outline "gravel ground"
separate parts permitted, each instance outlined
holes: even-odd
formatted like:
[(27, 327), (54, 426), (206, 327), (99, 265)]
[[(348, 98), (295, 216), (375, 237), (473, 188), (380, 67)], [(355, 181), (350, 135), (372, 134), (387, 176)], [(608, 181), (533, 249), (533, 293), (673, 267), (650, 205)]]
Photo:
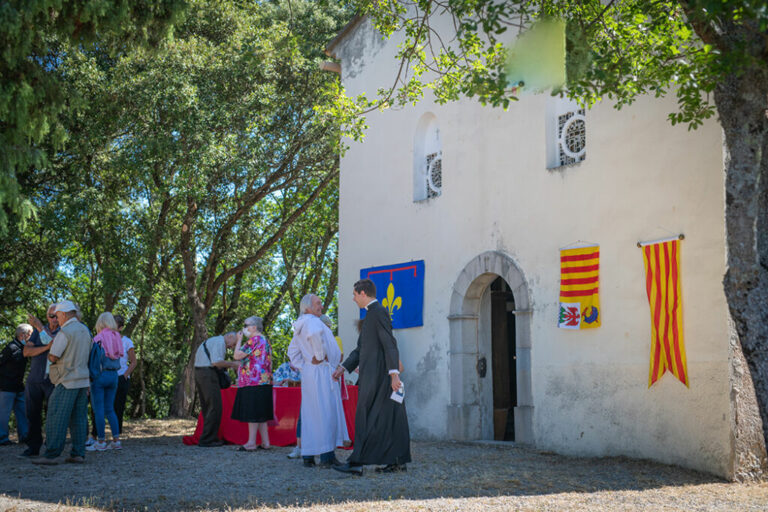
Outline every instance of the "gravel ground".
[[(438, 442), (413, 442), (412, 451), (414, 461), (405, 474), (381, 475), (368, 470), (362, 478), (344, 475), (331, 470), (302, 468), (301, 462), (285, 458), (291, 448), (276, 448), (269, 452), (240, 453), (231, 446), (216, 448), (186, 447), (181, 442), (181, 436), (194, 430), (193, 420), (152, 420), (128, 423), (122, 452), (89, 453), (84, 465), (37, 466), (15, 457), (23, 451), (23, 446), (0, 447), (0, 510), (14, 511), (135, 510), (304, 510), (361, 511), (440, 510), (516, 510), (533, 511), (592, 510), (768, 511), (768, 484), (730, 484), (712, 476), (672, 466), (623, 458), (584, 459), (566, 457), (508, 445)], [(342, 460), (347, 454), (339, 449), (337, 456)]]

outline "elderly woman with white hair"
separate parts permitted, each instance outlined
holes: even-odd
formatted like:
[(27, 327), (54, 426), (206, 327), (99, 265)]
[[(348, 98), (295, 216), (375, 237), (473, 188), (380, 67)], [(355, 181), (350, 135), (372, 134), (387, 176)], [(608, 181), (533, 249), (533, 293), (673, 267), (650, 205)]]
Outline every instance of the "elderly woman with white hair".
[[(272, 372), (271, 347), (268, 341), (263, 335), (263, 320), (259, 317), (253, 316), (245, 319), (243, 331), (244, 336), (236, 345), (233, 359), (244, 361), (238, 370), (238, 387), (231, 415), (232, 419), (248, 423), (248, 441), (237, 450), (241, 451), (254, 451), (258, 449), (270, 449), (270, 444), (267, 426), (267, 422), (274, 419), (272, 392)], [(257, 432), (261, 437), (261, 445), (256, 444)]]

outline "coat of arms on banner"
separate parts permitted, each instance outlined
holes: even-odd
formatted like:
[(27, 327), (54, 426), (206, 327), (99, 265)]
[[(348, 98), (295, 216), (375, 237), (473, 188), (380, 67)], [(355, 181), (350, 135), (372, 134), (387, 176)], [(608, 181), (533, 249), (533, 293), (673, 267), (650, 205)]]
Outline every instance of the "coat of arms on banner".
[[(424, 260), (405, 263), (361, 269), (359, 277), (372, 279), (377, 289), (377, 299), (389, 312), (392, 322), (392, 329), (398, 329), (414, 327), (423, 325), (424, 275)], [(366, 309), (361, 309), (359, 318), (365, 318)]]
[(583, 329), (599, 327), (601, 323), (601, 317), (599, 299), (599, 245), (581, 248), (561, 250), (561, 277), (558, 327), (566, 329)]

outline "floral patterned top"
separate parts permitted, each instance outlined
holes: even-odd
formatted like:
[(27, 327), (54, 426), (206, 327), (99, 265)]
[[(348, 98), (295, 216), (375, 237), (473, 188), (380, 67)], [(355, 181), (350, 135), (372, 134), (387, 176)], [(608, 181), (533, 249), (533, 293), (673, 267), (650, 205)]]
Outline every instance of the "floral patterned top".
[(241, 344), (240, 350), (246, 353), (247, 355), (238, 371), (238, 387), (252, 386), (272, 384), (272, 375), (271, 348), (266, 338), (261, 335), (256, 335)]

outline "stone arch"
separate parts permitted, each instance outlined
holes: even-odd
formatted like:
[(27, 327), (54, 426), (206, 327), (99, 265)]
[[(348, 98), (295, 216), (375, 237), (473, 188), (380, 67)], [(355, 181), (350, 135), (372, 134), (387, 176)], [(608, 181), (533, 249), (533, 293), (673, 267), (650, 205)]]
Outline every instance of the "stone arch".
[(499, 251), (489, 251), (479, 255), (469, 262), (460, 273), (454, 284), (450, 305), (449, 324), (450, 348), (450, 396), (448, 433), (453, 439), (464, 440), (480, 439), (482, 419), (478, 393), (480, 378), (478, 374), (480, 305), (482, 294), (497, 277), (502, 277), (512, 290), (515, 306), (515, 338), (517, 354), (517, 406), (514, 412), (515, 418), (516, 442), (533, 445), (533, 408), (531, 374), (531, 340), (530, 327), (532, 310), (527, 282), (521, 270), (511, 257)]

